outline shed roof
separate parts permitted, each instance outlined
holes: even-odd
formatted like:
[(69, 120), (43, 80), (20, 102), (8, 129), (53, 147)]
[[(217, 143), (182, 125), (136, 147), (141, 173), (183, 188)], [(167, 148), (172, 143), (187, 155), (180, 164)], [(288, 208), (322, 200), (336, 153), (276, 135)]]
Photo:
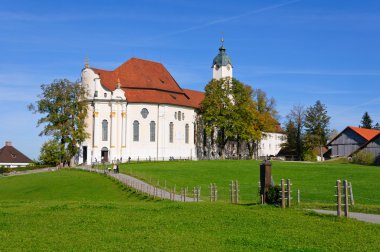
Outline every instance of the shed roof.
[(0, 149), (0, 163), (29, 163), (34, 162), (14, 147), (8, 142), (7, 142), (5, 146)]
[(370, 129), (363, 128), (351, 126), (348, 126), (328, 143), (329, 146), (334, 140), (335, 140), (342, 135), (345, 131), (349, 129), (353, 131), (357, 134), (362, 137), (366, 140), (368, 141), (372, 139), (375, 136), (380, 133), (380, 130)]

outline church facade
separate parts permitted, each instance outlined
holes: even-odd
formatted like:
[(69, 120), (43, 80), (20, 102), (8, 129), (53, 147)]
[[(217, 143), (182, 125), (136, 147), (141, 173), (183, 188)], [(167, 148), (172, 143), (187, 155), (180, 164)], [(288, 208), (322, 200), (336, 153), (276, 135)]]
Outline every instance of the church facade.
[[(161, 63), (137, 58), (132, 58), (113, 70), (106, 70), (90, 67), (87, 63), (81, 73), (82, 83), (88, 91), (87, 98), (89, 108), (86, 120), (86, 125), (89, 136), (82, 144), (78, 163), (90, 164), (96, 162), (124, 162), (128, 160), (149, 160), (194, 159), (212, 158), (213, 148), (204, 144), (202, 127), (198, 127), (198, 110), (205, 94), (196, 90), (183, 89)], [(222, 45), (217, 56), (213, 59), (212, 70), (214, 79), (232, 78), (233, 67), (230, 58), (227, 54), (222, 41)]]

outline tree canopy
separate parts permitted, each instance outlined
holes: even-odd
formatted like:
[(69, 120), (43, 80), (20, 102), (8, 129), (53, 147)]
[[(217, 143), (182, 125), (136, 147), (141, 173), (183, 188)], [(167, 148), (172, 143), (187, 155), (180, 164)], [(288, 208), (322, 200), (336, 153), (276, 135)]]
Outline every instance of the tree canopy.
[(306, 110), (305, 119), (306, 141), (308, 149), (311, 150), (316, 147), (325, 146), (327, 142), (329, 135), (329, 126), (330, 118), (327, 113), (327, 107), (318, 100), (314, 105), (310, 107)]
[(60, 159), (61, 162), (69, 163), (72, 158), (78, 153), (79, 146), (88, 136), (85, 130), (85, 119), (87, 115), (87, 104), (84, 100), (86, 93), (86, 91), (83, 86), (76, 82), (70, 82), (68, 79), (54, 80), (51, 84), (45, 84), (41, 85), (42, 94), (38, 95), (39, 100), (34, 104), (30, 104), (28, 107), (30, 111), (44, 115), (37, 122), (37, 126), (43, 125), (43, 129), (39, 135), (42, 136), (50, 136), (59, 143), (61, 156)]
[(294, 105), (291, 110), (287, 116), (287, 120), (285, 129), (287, 136), (287, 141), (283, 146), (289, 154), (295, 155), (298, 159), (303, 160), (304, 136), (304, 131), (303, 133), (305, 122), (305, 114), (306, 112), (303, 105)]
[(250, 154), (252, 157), (254, 142), (260, 140), (262, 131), (273, 131), (278, 123), (275, 117), (278, 113), (275, 109), (275, 103), (274, 99), (268, 99), (264, 91), (258, 90), (253, 90), (250, 86), (246, 85), (235, 79), (226, 78), (217, 80), (213, 79), (205, 86), (205, 98), (201, 105), (201, 113), (203, 122), (208, 136), (213, 137), (215, 133), (218, 146), (221, 150), (222, 158), (224, 158), (224, 148), (228, 141), (235, 140), (239, 145), (243, 140), (247, 143)]
[(363, 116), (361, 121), (361, 125), (360, 127), (368, 129), (372, 129), (373, 128), (372, 124), (373, 122), (369, 114), (367, 113), (369, 112), (365, 112)]

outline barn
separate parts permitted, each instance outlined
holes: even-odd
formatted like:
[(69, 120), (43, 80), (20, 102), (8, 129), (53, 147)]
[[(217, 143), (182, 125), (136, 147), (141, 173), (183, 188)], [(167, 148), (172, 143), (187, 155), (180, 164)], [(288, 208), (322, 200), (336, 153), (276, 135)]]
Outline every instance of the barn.
[(347, 157), (364, 145), (380, 133), (380, 130), (367, 129), (358, 127), (348, 126), (340, 133), (327, 144), (331, 149), (331, 157)]
[(366, 152), (373, 153), (375, 156), (375, 163), (376, 165), (380, 165), (380, 133), (378, 134), (366, 143), (353, 153), (352, 154), (352, 155), (360, 151), (364, 151)]

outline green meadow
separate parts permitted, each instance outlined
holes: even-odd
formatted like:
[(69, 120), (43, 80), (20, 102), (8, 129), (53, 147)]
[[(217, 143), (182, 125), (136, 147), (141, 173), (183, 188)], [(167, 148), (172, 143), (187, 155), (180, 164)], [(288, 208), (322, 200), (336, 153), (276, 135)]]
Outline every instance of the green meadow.
[[(380, 225), (365, 223), (354, 220), (316, 214), (298, 208), (282, 209), (275, 207), (252, 204), (231, 205), (222, 200), (217, 203), (202, 202), (198, 203), (186, 203), (157, 200), (136, 193), (104, 175), (74, 170), (61, 170), (61, 171), (0, 178), (0, 251), (229, 251), (380, 251)], [(140, 164), (133, 165), (132, 174), (140, 172), (141, 176), (166, 175), (167, 183), (202, 184), (202, 172), (219, 183), (233, 179), (239, 179), (243, 182), (252, 180), (257, 183), (255, 174), (250, 178), (246, 175), (259, 170), (251, 166), (258, 164), (254, 162), (227, 161), (226, 166), (239, 170), (231, 171), (224, 167), (223, 162), (184, 162)], [(296, 185), (296, 180), (302, 174), (294, 175), (296, 169), (283, 174), (279, 164), (274, 170), (274, 177), (290, 174)], [(351, 182), (361, 179), (359, 175), (352, 171)], [(190, 176), (190, 167), (198, 171), (198, 175)], [(367, 167), (357, 167), (365, 174)], [(357, 181), (358, 192), (365, 189), (360, 187)], [(367, 175), (362, 175), (362, 179), (367, 179)], [(247, 174), (239, 177), (240, 172)], [(355, 168), (348, 165), (349, 170)], [(205, 179), (204, 186), (209, 182)], [(196, 169), (196, 163), (201, 165)], [(338, 171), (344, 169), (336, 167)], [(202, 169), (209, 169), (208, 173)], [(127, 171), (129, 166), (122, 170)], [(216, 171), (219, 166), (220, 172)]]
[[(330, 208), (334, 207), (336, 202), (335, 191), (336, 179), (349, 180), (352, 184), (356, 211), (380, 213), (380, 167), (331, 162), (315, 163), (283, 162), (275, 161), (272, 164), (272, 175), (275, 183), (280, 185), (281, 179), (291, 179), (293, 203), (297, 202), (297, 190), (300, 190), (301, 205), (313, 207)], [(218, 161), (181, 161), (149, 163), (145, 162), (121, 165), (121, 172), (135, 176), (153, 184), (172, 189), (175, 185), (178, 193), (181, 188), (187, 187), (190, 194), (194, 186), (201, 186), (201, 195), (205, 201), (209, 196), (209, 183), (217, 183), (219, 201), (228, 202), (230, 199), (230, 188), (231, 180), (238, 180), (240, 192), (239, 196), (242, 203), (257, 203), (259, 200), (258, 189), (260, 161), (252, 161), (220, 160)]]

